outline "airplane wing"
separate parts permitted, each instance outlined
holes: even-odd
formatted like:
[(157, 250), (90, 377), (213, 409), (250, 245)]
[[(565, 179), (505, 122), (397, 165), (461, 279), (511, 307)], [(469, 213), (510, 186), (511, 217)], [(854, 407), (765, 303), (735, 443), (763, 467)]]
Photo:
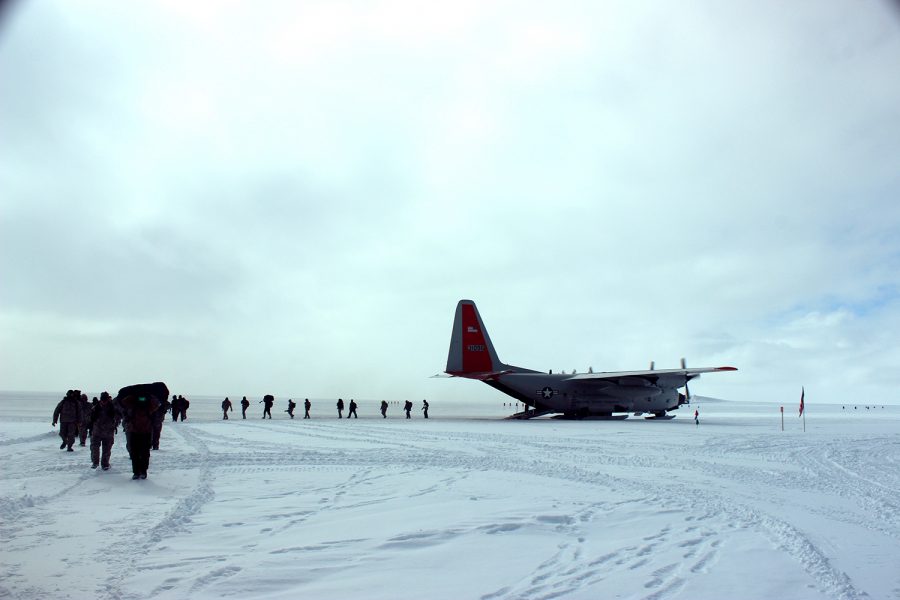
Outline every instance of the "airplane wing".
[(586, 373), (572, 375), (564, 380), (577, 380), (587, 382), (593, 380), (599, 382), (603, 381), (616, 382), (621, 380), (636, 379), (642, 379), (654, 382), (660, 378), (670, 378), (673, 376), (681, 376), (688, 380), (692, 379), (703, 373), (729, 371), (736, 371), (737, 367), (723, 366), (721, 367), (671, 369), (613, 372)]

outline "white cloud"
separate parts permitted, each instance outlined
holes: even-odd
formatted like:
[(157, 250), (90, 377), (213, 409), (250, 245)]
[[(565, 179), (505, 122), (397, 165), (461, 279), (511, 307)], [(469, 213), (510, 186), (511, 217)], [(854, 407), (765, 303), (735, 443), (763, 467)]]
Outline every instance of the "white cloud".
[[(69, 388), (74, 376), (127, 382), (142, 362), (164, 371), (175, 387), (198, 393), (247, 393), (265, 386), (323, 396), (353, 386), (357, 395), (496, 397), (491, 389), (423, 379), (443, 366), (454, 304), (462, 296), (478, 300), (503, 359), (538, 368), (629, 369), (650, 363), (733, 363), (740, 373), (702, 379), (696, 393), (743, 398), (777, 395), (801, 382), (822, 398), (839, 399), (848, 383), (861, 394), (890, 395), (886, 371), (898, 359), (886, 334), (896, 324), (900, 211), (896, 167), (900, 129), (897, 22), (883, 6), (755, 3), (660, 6), (654, 3), (575, 4), (564, 7), (461, 3), (438, 7), (410, 3), (223, 3), (18, 4), (8, 17), (0, 53), (0, 96), (0, 199), (3, 347), (20, 350), (0, 364), (0, 377), (8, 388)], [(65, 369), (33, 370), (24, 364), (58, 352), (78, 358)], [(160, 342), (123, 360), (117, 341), (138, 336)]]

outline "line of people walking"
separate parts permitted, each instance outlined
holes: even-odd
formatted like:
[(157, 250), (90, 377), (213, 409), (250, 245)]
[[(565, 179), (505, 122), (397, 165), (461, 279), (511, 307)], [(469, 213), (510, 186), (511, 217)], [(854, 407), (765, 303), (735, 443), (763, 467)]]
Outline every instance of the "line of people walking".
[[(343, 419), (345, 407), (348, 411), (346, 418), (358, 418), (357, 410), (359, 406), (354, 399), (350, 399), (349, 404), (345, 404), (344, 399), (338, 398), (336, 405), (339, 419)], [(257, 404), (263, 404), (262, 419), (272, 419), (272, 409), (276, 400), (273, 395), (267, 394)], [(229, 413), (234, 411), (233, 404), (228, 396), (221, 402), (222, 420), (229, 420)], [(293, 399), (288, 399), (287, 409), (283, 411), (293, 420), (297, 404)], [(251, 405), (249, 401), (245, 395), (240, 402), (243, 421), (247, 419), (247, 411)], [(307, 397), (304, 401), (304, 414), (303, 419), (310, 419), (311, 402)], [(407, 400), (404, 404), (405, 419), (411, 419), (411, 412), (413, 408), (413, 403)], [(389, 406), (387, 401), (381, 400), (380, 411), (383, 418), (387, 418), (387, 413)], [(425, 419), (429, 418), (428, 414), (429, 406), (428, 401), (423, 399), (422, 412)]]
[[(132, 463), (133, 479), (147, 479), (151, 450), (159, 450), (162, 431), (167, 414), (171, 411), (173, 423), (186, 420), (190, 402), (181, 395), (172, 395), (169, 402), (167, 388), (161, 383), (125, 387), (114, 398), (106, 391), (88, 403), (87, 395), (78, 390), (68, 390), (53, 411), (52, 427), (59, 425), (60, 449), (73, 453), (76, 439), (82, 448), (90, 438), (91, 469), (109, 470), (112, 448), (121, 425), (126, 441), (126, 450)], [(275, 397), (267, 394), (258, 402), (264, 405), (262, 419), (271, 418)], [(222, 402), (223, 420), (229, 419), (228, 413), (235, 409), (227, 396)], [(347, 417), (357, 419), (359, 404), (350, 398)], [(250, 403), (245, 395), (240, 402), (242, 419), (246, 419)], [(297, 403), (289, 399), (285, 412), (293, 419)], [(406, 419), (411, 419), (413, 403), (407, 399), (403, 407)], [(340, 397), (336, 405), (339, 418), (344, 418), (345, 403)], [(386, 419), (390, 403), (382, 399), (380, 406), (381, 416)], [(311, 402), (308, 398), (304, 400), (304, 419), (310, 419)], [(427, 400), (423, 400), (421, 409), (425, 419), (429, 418)]]

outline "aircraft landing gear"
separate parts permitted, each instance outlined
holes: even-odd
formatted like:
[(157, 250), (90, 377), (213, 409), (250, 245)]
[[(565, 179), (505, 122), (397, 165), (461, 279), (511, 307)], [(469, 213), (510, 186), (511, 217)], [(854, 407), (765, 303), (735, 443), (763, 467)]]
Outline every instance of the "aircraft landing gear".
[(671, 415), (664, 411), (655, 411), (652, 413), (652, 417), (648, 416), (645, 416), (645, 419), (652, 420), (670, 420), (675, 418), (675, 415)]

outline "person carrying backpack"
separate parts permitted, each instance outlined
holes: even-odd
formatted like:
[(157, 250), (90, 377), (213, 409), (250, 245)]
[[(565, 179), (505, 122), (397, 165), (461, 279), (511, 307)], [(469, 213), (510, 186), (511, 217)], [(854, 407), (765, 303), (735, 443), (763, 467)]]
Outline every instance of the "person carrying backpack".
[(267, 414), (270, 421), (272, 417), (271, 413), (271, 409), (274, 403), (274, 396), (270, 395), (265, 395), (262, 401), (264, 405), (264, 411), (262, 419), (265, 419)]

